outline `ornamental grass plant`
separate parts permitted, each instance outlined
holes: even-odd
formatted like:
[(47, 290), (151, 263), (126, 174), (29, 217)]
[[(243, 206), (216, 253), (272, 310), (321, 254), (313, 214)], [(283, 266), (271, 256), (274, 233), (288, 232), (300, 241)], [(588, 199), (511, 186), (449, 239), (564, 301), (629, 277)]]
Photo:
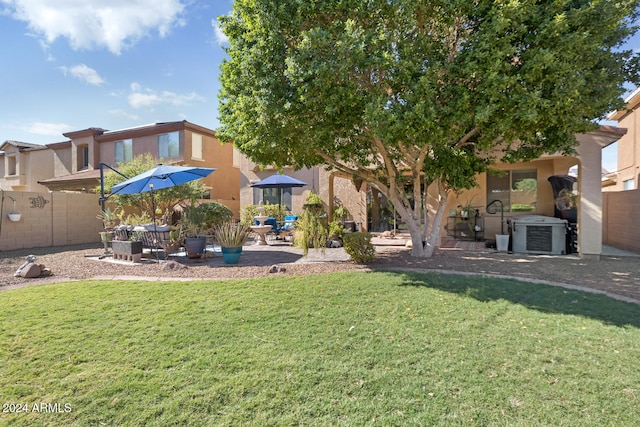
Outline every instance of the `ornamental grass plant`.
[(227, 221), (214, 227), (213, 228), (215, 238), (222, 247), (231, 248), (243, 246), (252, 231), (249, 226), (238, 222), (231, 221)]

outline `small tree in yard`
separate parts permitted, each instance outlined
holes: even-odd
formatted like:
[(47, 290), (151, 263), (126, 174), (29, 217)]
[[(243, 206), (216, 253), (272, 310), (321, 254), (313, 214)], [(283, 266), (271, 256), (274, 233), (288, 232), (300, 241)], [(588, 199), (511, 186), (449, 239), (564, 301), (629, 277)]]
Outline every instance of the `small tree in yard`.
[[(222, 64), (219, 139), (232, 142), (255, 162), (300, 168), (322, 165), (371, 183), (387, 196), (411, 232), (414, 256), (430, 256), (439, 232), (448, 194), (475, 186), (475, 176), (498, 162), (529, 160), (550, 152), (572, 153), (576, 142), (574, 134), (595, 129), (595, 120), (622, 106), (623, 82), (636, 80), (637, 59), (631, 52), (615, 50), (637, 29), (630, 24), (635, 20), (638, 0), (604, 1), (545, 0), (495, 1), (354, 0), (317, 2), (294, 0), (235, 0), (232, 13), (219, 19), (229, 40), (228, 59)], [(439, 193), (434, 221), (429, 224), (425, 196), (430, 185)]]

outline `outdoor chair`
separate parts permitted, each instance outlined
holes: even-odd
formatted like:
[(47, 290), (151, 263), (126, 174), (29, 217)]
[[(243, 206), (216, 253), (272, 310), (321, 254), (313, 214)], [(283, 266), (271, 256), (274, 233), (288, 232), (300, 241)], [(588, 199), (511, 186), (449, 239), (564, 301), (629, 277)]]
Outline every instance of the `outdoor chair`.
[(290, 240), (294, 232), (296, 227), (295, 223), (299, 217), (295, 215), (287, 215), (285, 217), (283, 226), (279, 229), (278, 233), (280, 237), (284, 240)]

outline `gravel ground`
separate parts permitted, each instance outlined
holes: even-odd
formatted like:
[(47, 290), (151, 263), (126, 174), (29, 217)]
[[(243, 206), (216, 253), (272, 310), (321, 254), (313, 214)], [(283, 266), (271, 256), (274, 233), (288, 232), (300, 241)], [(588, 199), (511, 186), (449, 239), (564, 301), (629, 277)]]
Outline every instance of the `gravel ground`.
[[(418, 259), (411, 257), (408, 250), (395, 246), (377, 246), (376, 262), (366, 266), (356, 265), (347, 261), (345, 257), (332, 257), (330, 251), (340, 251), (335, 249), (327, 249), (327, 261), (307, 262), (299, 257), (285, 256), (285, 260), (293, 261), (278, 263), (287, 270), (279, 275), (302, 275), (354, 270), (429, 270), (507, 276), (532, 281), (559, 283), (589, 288), (640, 301), (640, 257), (604, 256), (598, 261), (583, 259), (573, 255), (561, 256), (549, 256), (499, 253), (489, 249), (478, 251), (436, 250), (430, 259)], [(175, 270), (163, 270), (161, 266), (149, 260), (135, 266), (98, 260), (103, 248), (93, 245), (38, 248), (0, 252), (0, 289), (8, 289), (63, 280), (75, 280), (102, 277), (130, 277), (156, 280), (160, 278), (197, 279), (257, 278), (271, 275), (268, 271), (274, 259), (242, 258), (239, 266), (226, 266), (219, 255), (198, 260), (180, 259), (187, 268)], [(29, 253), (37, 256), (36, 263), (43, 264), (51, 270), (53, 275), (45, 278), (29, 279), (12, 277)]]

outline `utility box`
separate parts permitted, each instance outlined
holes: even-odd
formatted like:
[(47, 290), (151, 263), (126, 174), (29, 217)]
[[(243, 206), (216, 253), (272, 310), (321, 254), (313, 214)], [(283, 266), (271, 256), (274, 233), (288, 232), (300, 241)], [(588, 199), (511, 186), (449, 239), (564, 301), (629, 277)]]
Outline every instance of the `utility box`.
[(566, 254), (566, 241), (567, 237), (568, 221), (563, 219), (538, 215), (531, 215), (512, 220), (512, 248), (513, 252), (521, 253), (542, 254)]

